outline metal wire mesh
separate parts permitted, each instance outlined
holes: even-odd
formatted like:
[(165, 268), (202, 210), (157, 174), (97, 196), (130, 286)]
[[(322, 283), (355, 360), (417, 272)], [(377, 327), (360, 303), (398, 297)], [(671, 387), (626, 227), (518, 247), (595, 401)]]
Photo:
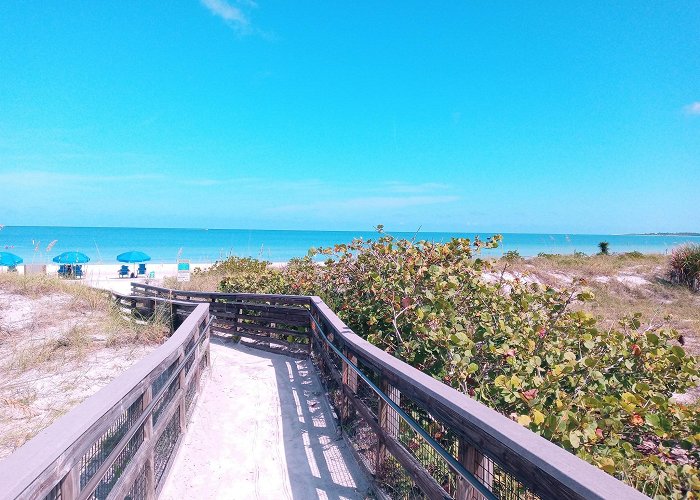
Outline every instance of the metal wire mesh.
[(195, 356), (191, 356), (186, 361), (184, 369), (186, 374), (189, 373), (190, 370), (194, 362)]
[(143, 412), (143, 400), (140, 396), (128, 409), (121, 414), (109, 428), (87, 451), (82, 457), (80, 463), (80, 486), (81, 490), (87, 484), (119, 442), (126, 434)]
[(185, 350), (185, 355), (189, 354), (189, 352), (193, 349), (195, 345), (195, 341), (194, 336), (192, 336), (186, 345)]
[(131, 487), (125, 495), (124, 500), (145, 500), (147, 497), (147, 482), (146, 475), (147, 471), (145, 463), (139, 474), (134, 481)]
[(187, 388), (185, 395), (185, 409), (188, 416), (189, 416), (193, 408), (192, 403), (196, 394), (197, 390), (197, 380), (193, 377), (190, 381)]
[(208, 365), (208, 353), (205, 352), (202, 356), (200, 360), (200, 372), (202, 372)]
[[(383, 384), (379, 373), (361, 359), (356, 360), (350, 355), (351, 360), (365, 376), (391, 400), (444, 450), (439, 452), (395, 410), (379, 396), (373, 387), (347, 367), (343, 380), (366, 409), (374, 421), (380, 425), (388, 439), (400, 444), (432, 479), (432, 492), (441, 490), (449, 496), (468, 498), (483, 498), (453, 468), (441, 454), (446, 452), (458, 461), (497, 497), (512, 500), (534, 500), (539, 498), (496, 462), (483, 454), (481, 449), (471, 444), (471, 448), (461, 441), (457, 432), (436, 418), (418, 402), (407, 397), (388, 384)], [(315, 349), (323, 349), (326, 355), (317, 355), (315, 359), (319, 368), (331, 403), (340, 417), (343, 429), (367, 469), (374, 474), (376, 483), (392, 498), (426, 498), (426, 494), (417, 485), (414, 476), (405, 469), (397, 458), (391, 455), (371, 427), (349, 402), (337, 380), (343, 372), (343, 361), (321, 338), (314, 336)], [(332, 336), (328, 334), (329, 340), (333, 342)], [(335, 345), (340, 351), (343, 346)]]
[(153, 408), (152, 415), (154, 425), (157, 423), (161, 415), (168, 407), (171, 401), (172, 401), (180, 386), (179, 384), (180, 382), (179, 378), (175, 378), (168, 388), (159, 399), (158, 399)]
[(106, 499), (114, 486), (123, 473), (143, 442), (144, 440), (144, 430), (142, 425), (136, 433), (129, 440), (127, 444), (118, 455), (105, 474), (96, 488), (88, 498), (91, 500), (101, 500)]
[(176, 360), (153, 381), (152, 386), (152, 395), (156, 396), (158, 392), (162, 389), (174, 372), (176, 370), (178, 362)]
[(175, 447), (180, 431), (179, 419), (180, 417), (179, 408), (178, 408), (156, 442), (154, 453), (154, 472), (156, 485), (160, 484), (162, 478), (171, 455)]

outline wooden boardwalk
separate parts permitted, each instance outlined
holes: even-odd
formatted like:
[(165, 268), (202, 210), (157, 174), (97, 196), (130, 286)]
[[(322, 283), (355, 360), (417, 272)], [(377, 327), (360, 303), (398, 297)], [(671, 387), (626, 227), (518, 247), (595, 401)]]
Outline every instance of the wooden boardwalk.
[(196, 405), (160, 497), (166, 499), (198, 498), (245, 499), (252, 498), (307, 499), (320, 498), (324, 499), (365, 498), (368, 484), (336, 426), (323, 390), (310, 362), (211, 339), (211, 367)]

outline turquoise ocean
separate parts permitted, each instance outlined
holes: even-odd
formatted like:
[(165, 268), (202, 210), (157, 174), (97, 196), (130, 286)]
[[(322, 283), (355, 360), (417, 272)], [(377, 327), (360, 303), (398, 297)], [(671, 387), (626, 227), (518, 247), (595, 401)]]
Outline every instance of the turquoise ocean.
[[(280, 262), (306, 255), (309, 248), (349, 242), (354, 238), (376, 239), (377, 232), (222, 229), (183, 229), (84, 227), (6, 226), (0, 230), (0, 251), (9, 251), (22, 257), (26, 263), (48, 263), (56, 255), (65, 251), (79, 251), (88, 255), (93, 263), (116, 263), (116, 255), (129, 250), (140, 250), (149, 254), (155, 263), (172, 262), (178, 259), (188, 259), (194, 263), (214, 262), (230, 255), (251, 257)], [(485, 255), (499, 256), (510, 250), (516, 250), (523, 256), (534, 256), (540, 253), (553, 253), (570, 254), (575, 252), (596, 253), (599, 241), (609, 241), (611, 252), (617, 253), (635, 251), (646, 253), (667, 253), (675, 247), (687, 242), (700, 243), (700, 236), (622, 235), (557, 234), (503, 233), (503, 242), (499, 249), (484, 251)], [(420, 232), (388, 232), (396, 237), (444, 242), (455, 236), (472, 238), (476, 234), (484, 238), (496, 233)], [(53, 240), (54, 245), (47, 251)]]

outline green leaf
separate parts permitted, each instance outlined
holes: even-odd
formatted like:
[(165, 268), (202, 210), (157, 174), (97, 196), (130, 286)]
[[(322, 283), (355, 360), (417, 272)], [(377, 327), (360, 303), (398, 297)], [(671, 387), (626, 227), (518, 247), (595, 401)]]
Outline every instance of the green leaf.
[(660, 427), (660, 420), (658, 416), (658, 415), (650, 413), (649, 413), (645, 415), (645, 420), (647, 424), (653, 427)]
[(682, 358), (685, 356), (685, 352), (684, 349), (678, 346), (672, 346), (671, 348), (671, 352), (680, 358)]

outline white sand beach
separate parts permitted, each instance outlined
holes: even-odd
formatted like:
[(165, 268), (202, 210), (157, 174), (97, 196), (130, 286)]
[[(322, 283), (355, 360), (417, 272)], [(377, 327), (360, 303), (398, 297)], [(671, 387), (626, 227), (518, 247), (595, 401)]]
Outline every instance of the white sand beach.
[[(146, 262), (146, 275), (134, 278), (128, 277), (119, 277), (119, 271), (123, 264), (82, 264), (84, 274), (83, 278), (69, 281), (85, 285), (114, 291), (125, 294), (130, 293), (130, 285), (132, 281), (161, 285), (166, 277), (177, 277), (177, 263), (150, 263)], [(57, 276), (59, 267), (57, 264), (48, 264), (46, 268), (46, 274), (50, 276)], [(212, 265), (211, 263), (189, 264), (192, 272), (195, 268), (206, 269)], [(25, 274), (25, 266), (19, 265), (16, 270), (20, 274)], [(130, 272), (136, 272), (138, 264), (129, 265)], [(0, 268), (4, 273), (6, 268)]]

